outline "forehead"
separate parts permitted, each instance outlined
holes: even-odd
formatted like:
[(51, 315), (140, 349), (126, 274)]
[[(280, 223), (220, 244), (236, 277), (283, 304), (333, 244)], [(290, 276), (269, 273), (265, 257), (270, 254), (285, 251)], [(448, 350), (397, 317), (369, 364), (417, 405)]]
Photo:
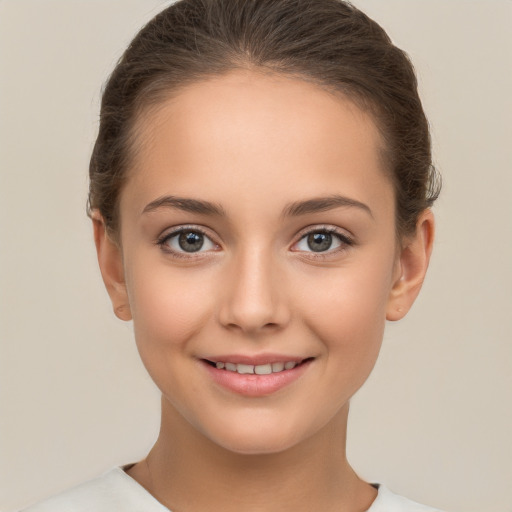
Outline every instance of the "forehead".
[[(384, 171), (383, 146), (378, 129), (370, 116), (345, 97), (332, 93), (304, 80), (251, 71), (237, 71), (189, 85), (167, 100), (148, 110), (140, 117), (136, 131), (137, 149), (128, 182), (132, 184), (131, 200), (145, 202), (165, 193), (190, 194), (192, 187), (207, 200), (223, 185), (237, 188), (240, 194), (246, 193), (248, 202), (259, 200), (274, 189), (289, 193), (289, 200), (297, 200), (293, 196), (306, 194), (310, 196), (332, 194), (332, 187), (343, 188), (336, 192), (354, 196), (361, 195), (369, 196), (382, 194), (382, 188), (391, 189), (391, 184)], [(160, 185), (173, 190), (156, 190)]]

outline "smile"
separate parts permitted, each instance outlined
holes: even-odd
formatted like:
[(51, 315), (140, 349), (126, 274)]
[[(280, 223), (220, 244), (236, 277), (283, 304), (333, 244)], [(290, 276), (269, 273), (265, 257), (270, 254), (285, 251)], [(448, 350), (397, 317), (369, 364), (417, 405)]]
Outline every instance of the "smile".
[(212, 379), (221, 387), (237, 394), (253, 397), (268, 396), (286, 387), (299, 378), (305, 373), (315, 358), (311, 357), (304, 359), (298, 358), (294, 360), (290, 357), (278, 357), (274, 358), (266, 356), (254, 358), (239, 356), (228, 356), (220, 358), (221, 360), (202, 359), (203, 365)]
[(267, 375), (293, 369), (300, 363), (293, 361), (288, 361), (286, 362), (275, 362), (266, 364), (256, 365), (226, 362), (216, 362), (214, 363), (217, 369), (222, 369), (233, 372), (236, 372), (240, 374), (248, 374)]

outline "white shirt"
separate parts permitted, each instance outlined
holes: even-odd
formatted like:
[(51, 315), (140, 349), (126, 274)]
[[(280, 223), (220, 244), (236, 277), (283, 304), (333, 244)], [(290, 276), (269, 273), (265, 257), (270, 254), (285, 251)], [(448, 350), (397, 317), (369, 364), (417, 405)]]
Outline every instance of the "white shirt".
[[(170, 512), (169, 509), (156, 500), (150, 493), (120, 467), (115, 467), (97, 478), (79, 485), (44, 501), (29, 507), (21, 512), (134, 512)], [(377, 497), (367, 512), (442, 512), (438, 510), (417, 503), (393, 493), (384, 486), (378, 484), (378, 493)]]

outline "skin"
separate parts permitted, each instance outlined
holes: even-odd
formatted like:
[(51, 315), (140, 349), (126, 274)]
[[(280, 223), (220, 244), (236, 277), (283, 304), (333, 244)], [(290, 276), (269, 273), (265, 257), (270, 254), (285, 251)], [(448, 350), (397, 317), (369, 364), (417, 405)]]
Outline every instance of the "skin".
[[(143, 362), (162, 394), (162, 422), (160, 435), (149, 456), (127, 472), (174, 512), (215, 510), (236, 511), (368, 510), (377, 491), (358, 477), (346, 461), (345, 444), (349, 400), (367, 378), (377, 360), (386, 320), (398, 320), (406, 314), (420, 290), (430, 258), (434, 231), (433, 214), (426, 210), (419, 218), (415, 234), (397, 244), (395, 229), (394, 191), (382, 159), (382, 140), (372, 119), (346, 98), (335, 96), (306, 81), (252, 71), (235, 72), (191, 85), (140, 119), (138, 127), (138, 151), (120, 199), (120, 244), (110, 239), (98, 212), (93, 217), (100, 268), (116, 314), (125, 321), (133, 318), (136, 341)], [(203, 362), (227, 354), (255, 356), (268, 353), (311, 359), (301, 376), (275, 393), (254, 397), (227, 390), (213, 381)], [(203, 231), (208, 237), (201, 251), (189, 254), (180, 249), (177, 237), (158, 242), (178, 228)], [(154, 203), (165, 195), (212, 203), (218, 211), (187, 212), (170, 202)], [(307, 233), (319, 233), (335, 229), (331, 249), (314, 253), (307, 241)], [(346, 200), (313, 205), (293, 210), (297, 203), (336, 196)]]

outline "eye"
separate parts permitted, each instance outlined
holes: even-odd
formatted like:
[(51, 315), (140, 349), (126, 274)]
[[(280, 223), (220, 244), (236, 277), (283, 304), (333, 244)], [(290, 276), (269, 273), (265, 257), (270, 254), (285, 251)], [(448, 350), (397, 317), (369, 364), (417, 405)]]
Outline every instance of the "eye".
[(319, 229), (305, 234), (295, 245), (293, 250), (298, 251), (320, 253), (331, 252), (344, 248), (342, 247), (353, 245), (353, 241), (347, 236), (330, 229)]
[(162, 239), (158, 240), (158, 244), (165, 250), (175, 253), (195, 253), (208, 251), (216, 249), (217, 245), (204, 233), (197, 229), (193, 229), (185, 228), (166, 235)]

